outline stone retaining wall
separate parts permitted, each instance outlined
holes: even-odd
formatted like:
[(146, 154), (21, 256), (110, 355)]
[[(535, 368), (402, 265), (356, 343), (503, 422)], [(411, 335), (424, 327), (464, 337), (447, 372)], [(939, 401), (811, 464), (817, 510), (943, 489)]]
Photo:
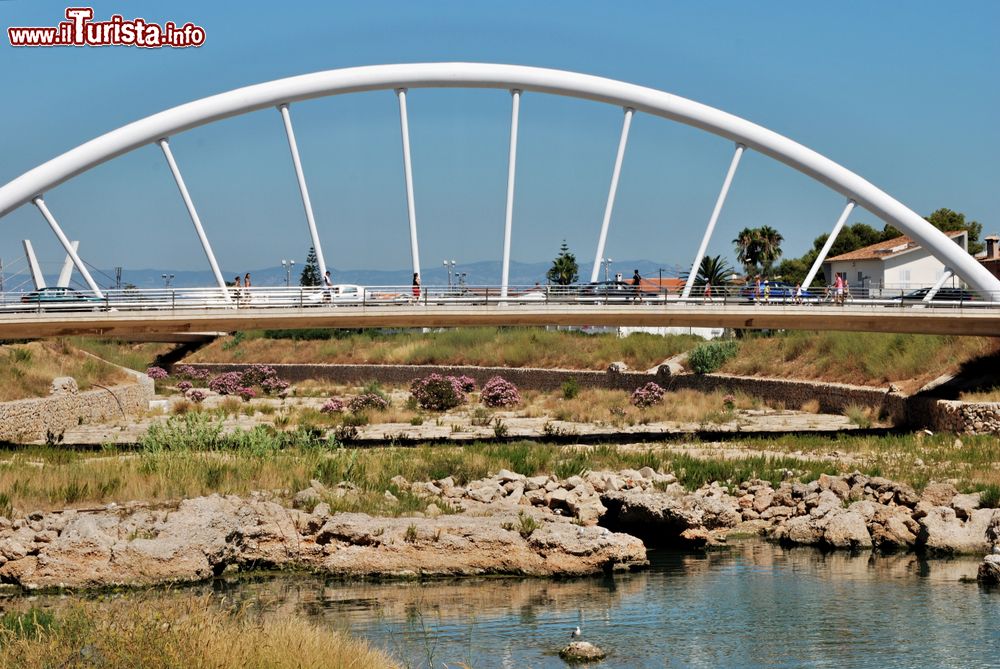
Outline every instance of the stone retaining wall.
[(742, 392), (761, 399), (771, 406), (781, 405), (787, 408), (797, 409), (810, 402), (818, 402), (820, 412), (842, 414), (849, 406), (868, 407), (877, 411), (879, 416), (898, 425), (905, 424), (909, 419), (906, 396), (888, 389), (836, 383), (714, 374), (684, 374), (656, 380), (670, 390), (691, 389), (706, 392), (720, 391), (729, 392)]
[(0, 440), (18, 443), (45, 440), (49, 432), (58, 435), (67, 428), (82, 424), (113, 422), (117, 420), (137, 418), (145, 413), (154, 394), (153, 381), (143, 374), (134, 374), (135, 382), (75, 393), (60, 393), (41, 398), (33, 398), (0, 403)]
[[(492, 376), (500, 375), (522, 389), (557, 390), (571, 377), (582, 387), (610, 388), (631, 391), (653, 381), (670, 390), (690, 389), (705, 392), (742, 392), (762, 399), (772, 406), (783, 406), (796, 409), (811, 401), (818, 401), (820, 410), (827, 413), (842, 413), (851, 405), (873, 408), (886, 418), (900, 425), (907, 420), (906, 396), (883, 389), (843, 384), (711, 374), (703, 375), (687, 374), (671, 376), (666, 366), (661, 366), (657, 373), (523, 368), (424, 365), (301, 364), (273, 364), (280, 377), (291, 382), (313, 379), (343, 384), (360, 384), (375, 381), (385, 384), (405, 385), (416, 379), (432, 373), (471, 376), (480, 386)], [(212, 374), (241, 370), (249, 365), (199, 363), (191, 366), (209, 370)]]
[(1000, 403), (992, 403), (988, 402), (978, 403), (936, 399), (932, 397), (913, 397), (908, 399), (909, 420), (911, 424), (938, 431), (971, 434), (1000, 433)]

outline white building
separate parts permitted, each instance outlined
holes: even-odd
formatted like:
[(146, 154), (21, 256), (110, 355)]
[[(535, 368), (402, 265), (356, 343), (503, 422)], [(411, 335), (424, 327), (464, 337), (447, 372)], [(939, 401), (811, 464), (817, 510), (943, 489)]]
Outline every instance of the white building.
[[(827, 284), (832, 284), (836, 275), (841, 275), (848, 283), (853, 294), (860, 296), (869, 294), (874, 297), (895, 295), (922, 287), (934, 285), (942, 276), (946, 269), (942, 263), (908, 236), (902, 236), (827, 259), (823, 266)], [(951, 231), (944, 233), (964, 249), (968, 249), (967, 231)], [(958, 278), (952, 278), (957, 287), (960, 282)]]

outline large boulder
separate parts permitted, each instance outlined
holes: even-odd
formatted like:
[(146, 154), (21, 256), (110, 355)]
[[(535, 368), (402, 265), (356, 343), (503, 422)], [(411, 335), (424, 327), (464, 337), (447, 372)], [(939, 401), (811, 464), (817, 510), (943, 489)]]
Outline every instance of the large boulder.
[(907, 507), (894, 506), (894, 507), (878, 505), (869, 521), (869, 529), (874, 547), (883, 552), (892, 552), (898, 550), (909, 550), (916, 544), (919, 527), (918, 522), (913, 519)]
[(589, 642), (583, 641), (573, 641), (561, 650), (559, 654), (562, 659), (570, 664), (596, 662), (602, 660), (606, 657), (606, 653), (599, 647)]
[(706, 494), (701, 491), (680, 496), (667, 492), (652, 492), (635, 489), (604, 493), (600, 499), (607, 510), (601, 522), (605, 526), (640, 537), (650, 544), (659, 545), (683, 542), (685, 530), (723, 530), (738, 526), (743, 520), (737, 498), (724, 494)]
[(390, 576), (512, 574), (545, 576), (560, 575), (582, 575), (630, 569), (647, 565), (645, 548), (638, 539), (594, 526), (584, 527), (553, 515), (523, 511), (519, 516), (511, 511), (494, 515), (478, 516), (459, 514), (428, 518), (377, 518), (361, 514), (340, 514), (331, 518), (319, 532), (315, 541), (324, 547), (320, 568), (331, 573), (365, 576)]
[(825, 526), (823, 532), (823, 543), (833, 548), (857, 550), (862, 549), (870, 549), (872, 545), (872, 539), (870, 535), (863, 516), (859, 512), (847, 510), (845, 511), (829, 513), (825, 519)]
[(972, 512), (980, 507), (981, 494), (977, 492), (968, 494), (958, 494), (953, 497), (951, 501), (951, 507), (956, 511), (956, 515), (962, 519), (967, 520), (972, 517)]
[(982, 583), (990, 585), (1000, 585), (1000, 555), (994, 554), (985, 557), (978, 570), (977, 578)]
[(1000, 509), (979, 509), (972, 512), (968, 520), (963, 520), (957, 517), (956, 511), (949, 506), (936, 506), (930, 508), (925, 516), (919, 519), (918, 545), (928, 552), (934, 554), (987, 553), (991, 548), (987, 535), (987, 531), (1000, 515)]
[(925, 488), (921, 496), (921, 501), (931, 506), (950, 506), (953, 499), (958, 493), (954, 485), (947, 483), (930, 483)]
[(784, 543), (799, 545), (816, 545), (822, 542), (824, 530), (822, 520), (808, 515), (790, 518), (784, 525), (777, 526), (772, 533), (772, 537)]

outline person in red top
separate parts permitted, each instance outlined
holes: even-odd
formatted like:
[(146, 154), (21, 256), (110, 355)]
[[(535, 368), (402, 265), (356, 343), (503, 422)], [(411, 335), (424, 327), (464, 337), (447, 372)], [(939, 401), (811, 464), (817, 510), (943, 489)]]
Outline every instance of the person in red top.
[(836, 303), (842, 305), (844, 304), (844, 286), (845, 286), (843, 277), (839, 274), (836, 274), (835, 285)]
[(420, 278), (418, 273), (414, 273), (412, 283), (412, 293), (414, 297), (419, 300), (421, 293), (421, 285)]

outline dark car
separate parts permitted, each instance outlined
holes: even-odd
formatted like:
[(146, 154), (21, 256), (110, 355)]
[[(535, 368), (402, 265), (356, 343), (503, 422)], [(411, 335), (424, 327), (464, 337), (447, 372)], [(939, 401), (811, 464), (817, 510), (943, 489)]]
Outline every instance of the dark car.
[[(977, 299), (976, 294), (969, 290), (960, 288), (942, 287), (938, 291), (930, 300), (934, 302), (942, 301), (949, 302), (967, 302)], [(892, 298), (897, 301), (918, 302), (924, 301), (931, 289), (926, 287), (904, 295)]]
[(39, 305), (40, 307), (69, 308), (96, 308), (105, 301), (101, 298), (81, 292), (69, 287), (45, 287), (25, 294), (21, 298), (21, 303)]

